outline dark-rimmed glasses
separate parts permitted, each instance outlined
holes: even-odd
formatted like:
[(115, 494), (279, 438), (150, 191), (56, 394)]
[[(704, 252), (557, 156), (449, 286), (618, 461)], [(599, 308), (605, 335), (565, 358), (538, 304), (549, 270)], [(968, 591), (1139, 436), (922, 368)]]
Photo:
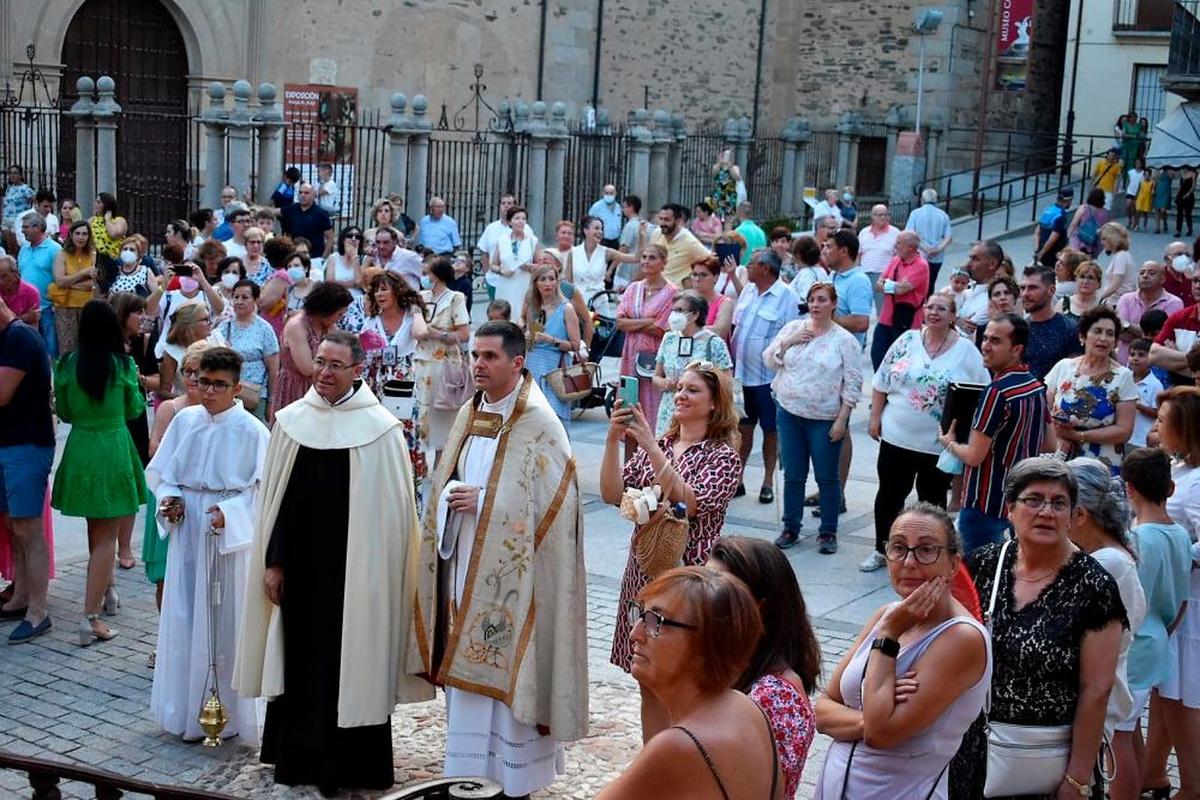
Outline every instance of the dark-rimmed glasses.
[(202, 392), (214, 392), (221, 393), (226, 391), (234, 385), (225, 381), (215, 381), (205, 378), (198, 378), (198, 383)]
[(657, 638), (661, 635), (663, 626), (692, 630), (698, 630), (697, 626), (670, 619), (658, 612), (651, 609), (645, 609), (637, 600), (628, 600), (626, 604), (626, 611), (631, 627), (636, 625), (640, 621), (643, 625), (647, 635), (652, 638)]
[(903, 563), (911, 552), (918, 564), (929, 565), (936, 563), (940, 557), (941, 553), (947, 546), (943, 545), (921, 544), (914, 547), (910, 547), (901, 542), (889, 542), (886, 549), (885, 554), (888, 560), (897, 563)]
[(1045, 498), (1040, 495), (1024, 495), (1016, 498), (1016, 502), (1020, 503), (1032, 511), (1038, 513), (1048, 506), (1055, 514), (1063, 514), (1069, 512), (1072, 506), (1071, 502), (1067, 499), (1061, 497), (1050, 499)]

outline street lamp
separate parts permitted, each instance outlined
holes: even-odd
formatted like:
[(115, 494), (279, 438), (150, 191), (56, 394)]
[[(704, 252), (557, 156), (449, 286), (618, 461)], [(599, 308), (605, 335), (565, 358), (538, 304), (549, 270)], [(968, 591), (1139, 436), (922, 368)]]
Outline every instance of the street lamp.
[(914, 26), (914, 32), (919, 38), (920, 43), (919, 52), (919, 62), (916, 109), (915, 130), (919, 135), (921, 128), (922, 104), (925, 51), (925, 36), (935, 34), (943, 19), (943, 12), (937, 9), (925, 9), (920, 13)]

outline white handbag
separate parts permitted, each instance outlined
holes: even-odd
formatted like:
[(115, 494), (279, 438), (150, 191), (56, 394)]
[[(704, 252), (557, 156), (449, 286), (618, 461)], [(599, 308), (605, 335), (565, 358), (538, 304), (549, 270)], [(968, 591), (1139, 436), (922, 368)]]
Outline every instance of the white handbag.
[[(987, 750), (987, 761), (984, 798), (1018, 795), (1041, 795), (1054, 794), (1061, 783), (1069, 762), (1072, 740), (1072, 725), (1038, 726), (998, 722), (988, 719), (986, 724)], [(992, 623), (999, 588), (1003, 575), (1006, 553), (1013, 542), (1009, 538), (1002, 547), (998, 559), (985, 620), (990, 637), (992, 632)], [(991, 692), (990, 687), (984, 714), (991, 715)]]

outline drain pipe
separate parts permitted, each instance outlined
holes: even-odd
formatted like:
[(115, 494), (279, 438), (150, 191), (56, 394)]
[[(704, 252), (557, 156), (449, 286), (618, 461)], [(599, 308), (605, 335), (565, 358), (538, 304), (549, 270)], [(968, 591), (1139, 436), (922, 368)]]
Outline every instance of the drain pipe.
[(547, 16), (548, 11), (547, 4), (548, 0), (541, 0), (538, 57), (537, 72), (536, 93), (535, 97), (540, 101), (543, 97), (543, 80), (546, 42)]
[(765, 21), (768, 0), (761, 0), (758, 27), (758, 36), (752, 118), (752, 136), (756, 136), (760, 112), (760, 89), (762, 80), (763, 62), (763, 52), (765, 33)]
[(598, 0), (595, 44), (594, 53), (592, 94), (592, 107), (598, 111), (600, 106), (599, 95), (599, 86), (601, 51), (604, 13), (604, 0)]

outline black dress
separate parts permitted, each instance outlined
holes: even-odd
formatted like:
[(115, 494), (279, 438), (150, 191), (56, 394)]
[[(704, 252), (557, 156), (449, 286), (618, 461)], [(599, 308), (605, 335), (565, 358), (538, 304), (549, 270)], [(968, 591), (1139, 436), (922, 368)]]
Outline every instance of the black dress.
[[(275, 782), (287, 785), (315, 784), (324, 796), (334, 796), (339, 788), (386, 789), (394, 784), (390, 722), (369, 726), (338, 729), (337, 720), (350, 489), (349, 450), (318, 450), (300, 446), (268, 547), (266, 566), (283, 566), (284, 694), (268, 703), (261, 752), (261, 762), (275, 765)], [(322, 490), (318, 499), (312, 494), (317, 486)]]
[[(1081, 641), (1088, 632), (1100, 630), (1116, 619), (1127, 629), (1128, 621), (1115, 579), (1092, 557), (1080, 551), (1075, 553), (1055, 578), (1036, 598), (1017, 611), (1013, 591), (1013, 572), (1019, 546), (1016, 542), (1008, 548), (991, 625), (993, 662), (991, 720), (1020, 724), (1053, 726), (1073, 723), (1078, 697)], [(986, 614), (1002, 544), (992, 544), (976, 551), (966, 559)], [(982, 782), (973, 787), (955, 785), (950, 796), (956, 800), (982, 797)], [(973, 748), (969, 736), (964, 738), (964, 748)], [(987, 757), (986, 748), (971, 761)]]
[[(134, 361), (139, 374), (146, 376), (155, 376), (159, 374), (159, 366), (153, 354), (153, 349), (148, 340), (148, 334), (138, 334), (130, 342), (129, 355)], [(150, 459), (149, 450), (149, 431), (147, 413), (143, 414), (137, 417), (125, 420), (143, 466), (147, 465)]]

